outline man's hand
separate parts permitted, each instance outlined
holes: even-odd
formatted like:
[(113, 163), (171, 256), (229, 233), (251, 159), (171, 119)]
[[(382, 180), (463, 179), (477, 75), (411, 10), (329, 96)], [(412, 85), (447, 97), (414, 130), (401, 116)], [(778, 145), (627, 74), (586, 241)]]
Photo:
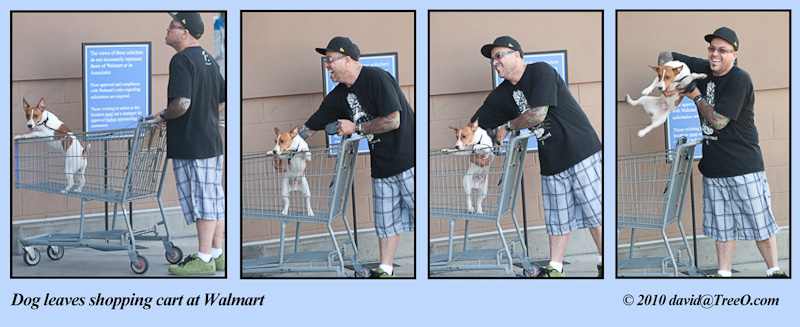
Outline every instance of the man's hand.
[(337, 131), (337, 135), (341, 136), (345, 135), (349, 135), (355, 133), (355, 123), (349, 120), (345, 119), (339, 119), (338, 122), (339, 122)]
[(503, 141), (508, 134), (509, 133), (506, 129), (504, 125), (502, 125), (497, 128), (497, 133), (496, 133), (499, 144), (497, 145), (502, 145), (503, 143)]

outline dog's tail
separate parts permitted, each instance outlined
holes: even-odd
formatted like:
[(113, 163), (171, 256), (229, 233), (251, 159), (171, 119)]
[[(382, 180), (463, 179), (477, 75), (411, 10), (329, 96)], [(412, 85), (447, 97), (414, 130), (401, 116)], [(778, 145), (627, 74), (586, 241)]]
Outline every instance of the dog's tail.
[(89, 143), (87, 143), (83, 150), (82, 154), (83, 156), (87, 156), (89, 149), (91, 149), (91, 144)]

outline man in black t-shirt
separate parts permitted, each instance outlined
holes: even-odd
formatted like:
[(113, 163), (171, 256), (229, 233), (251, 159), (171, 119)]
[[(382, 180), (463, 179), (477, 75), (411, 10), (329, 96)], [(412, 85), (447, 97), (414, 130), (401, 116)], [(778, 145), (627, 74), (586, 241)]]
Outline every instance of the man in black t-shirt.
[[(766, 275), (772, 277), (788, 277), (779, 269), (775, 234), (779, 230), (772, 213), (769, 187), (766, 177), (754, 119), (754, 88), (749, 74), (734, 64), (738, 56), (739, 40), (734, 31), (726, 27), (722, 27), (704, 37), (709, 42), (708, 59), (695, 58), (676, 53), (664, 52), (659, 55), (659, 63), (675, 60), (686, 63), (692, 72), (706, 73), (710, 78), (697, 81), (697, 87), (684, 90), (681, 94), (694, 100), (700, 115), (703, 134), (703, 156), (698, 167), (703, 176), (703, 200), (704, 204), (703, 231), (705, 235), (716, 240), (718, 260), (718, 272), (714, 277), (730, 277), (737, 239), (754, 240), (768, 268)], [(679, 91), (663, 92), (669, 95)]]
[(181, 205), (187, 224), (196, 223), (198, 235), (198, 253), (187, 256), (183, 262), (169, 267), (169, 273), (180, 275), (214, 275), (216, 271), (225, 271), (225, 258), (222, 251), (225, 225), (224, 191), (222, 186), (223, 166), (223, 145), (219, 127), (219, 112), (224, 109), (226, 98), (225, 82), (212, 55), (200, 47), (198, 40), (204, 32), (204, 26), (199, 14), (195, 12), (171, 14), (173, 18), (168, 28), (165, 42), (177, 51), (169, 63), (168, 107), (155, 115), (157, 119), (165, 120), (167, 125), (167, 157), (172, 159), (176, 182)]
[(543, 62), (530, 64), (525, 63), (522, 50), (518, 42), (509, 36), (502, 36), (481, 48), (481, 53), (492, 61), (493, 67), (504, 80), (496, 89), (492, 91), (471, 120), (478, 119), (480, 126), (487, 130), (497, 128), (497, 138), (502, 141), (509, 131), (530, 128), (536, 136), (541, 167), (543, 199), (546, 227), (550, 243), (550, 263), (538, 273), (538, 277), (564, 277), (563, 259), (570, 233), (578, 228), (588, 228), (599, 250), (598, 277), (602, 276), (602, 146), (597, 135), (585, 114), (571, 94), (565, 82), (549, 64)]
[(316, 48), (317, 52), (325, 56), (326, 67), (330, 72), (332, 81), (340, 83), (324, 99), (319, 108), (299, 130), (299, 135), (306, 139), (329, 123), (338, 121), (338, 135), (361, 133), (367, 135), (370, 151), (371, 174), (373, 185), (373, 206), (375, 226), (380, 248), (380, 265), (370, 277), (393, 277), (393, 260), (399, 241), (399, 233), (414, 230), (415, 205), (415, 115), (395, 79), (385, 70), (375, 67), (364, 67), (358, 61), (361, 51), (348, 37), (334, 37), (325, 48)]

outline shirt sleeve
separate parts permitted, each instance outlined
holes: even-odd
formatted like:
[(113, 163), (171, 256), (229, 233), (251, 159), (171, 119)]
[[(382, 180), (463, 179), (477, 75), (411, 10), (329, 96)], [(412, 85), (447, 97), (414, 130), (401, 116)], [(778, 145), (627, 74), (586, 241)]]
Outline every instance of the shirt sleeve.
[[(475, 119), (478, 119), (480, 127), (484, 129), (493, 129), (519, 116), (519, 114), (514, 107), (513, 102), (505, 84), (502, 84), (491, 93), (489, 95), (470, 120), (470, 122), (474, 122)], [(509, 99), (505, 99), (506, 104), (504, 106), (504, 97), (509, 97)]]
[(192, 79), (189, 67), (188, 59), (182, 55), (175, 55), (171, 60), (169, 66), (169, 73), (168, 92), (167, 96), (169, 101), (175, 98), (182, 97), (189, 98), (191, 97), (192, 83)]
[(317, 111), (305, 122), (305, 126), (315, 131), (324, 129), (326, 125), (339, 119), (346, 119), (347, 117), (342, 115), (336, 103), (339, 99), (340, 95), (337, 88), (326, 96)]
[(532, 66), (531, 75), (529, 78), (533, 78), (533, 83), (530, 84), (530, 96), (528, 100), (530, 107), (533, 108), (543, 106), (558, 107), (557, 94), (559, 81), (556, 70), (546, 63), (537, 63)]
[(395, 87), (396, 82), (392, 76), (387, 72), (380, 70), (379, 72), (375, 73), (371, 79), (370, 92), (371, 90), (370, 98), (374, 103), (377, 110), (377, 116), (382, 117), (386, 116), (396, 111), (402, 111), (402, 106), (398, 98), (403, 94), (398, 94), (399, 90), (399, 87)]
[(705, 59), (687, 56), (676, 52), (672, 52), (673, 60), (680, 61), (686, 64), (692, 72), (698, 72), (707, 71), (708, 61), (709, 60)]

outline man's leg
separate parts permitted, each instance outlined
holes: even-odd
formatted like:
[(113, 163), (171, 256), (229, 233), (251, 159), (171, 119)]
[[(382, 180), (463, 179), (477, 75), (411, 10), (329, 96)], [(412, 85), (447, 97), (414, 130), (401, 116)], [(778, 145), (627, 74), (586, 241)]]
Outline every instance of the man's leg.
[(196, 223), (196, 226), (198, 234), (198, 252), (210, 255), (212, 246), (217, 241), (216, 236), (216, 230), (219, 223), (223, 223), (222, 221), (218, 222), (217, 221), (198, 219)]
[(569, 240), (570, 233), (562, 235), (549, 235), (550, 251), (550, 260), (551, 262), (563, 264), (563, 260), (565, 251)]
[(718, 261), (718, 270), (725, 272), (731, 272), (732, 267), (732, 263), (734, 256), (736, 248), (737, 243), (736, 239), (731, 241), (716, 241), (716, 246)]
[(392, 266), (395, 254), (399, 242), (400, 234), (384, 238), (379, 238), (380, 258), (380, 264), (385, 265)]
[(777, 251), (776, 238), (774, 234), (768, 238), (764, 240), (755, 242), (768, 268), (778, 267), (778, 256)]
[(597, 226), (599, 227), (590, 227), (589, 230), (596, 244), (598, 251), (601, 256), (603, 255), (602, 232), (602, 226)]

